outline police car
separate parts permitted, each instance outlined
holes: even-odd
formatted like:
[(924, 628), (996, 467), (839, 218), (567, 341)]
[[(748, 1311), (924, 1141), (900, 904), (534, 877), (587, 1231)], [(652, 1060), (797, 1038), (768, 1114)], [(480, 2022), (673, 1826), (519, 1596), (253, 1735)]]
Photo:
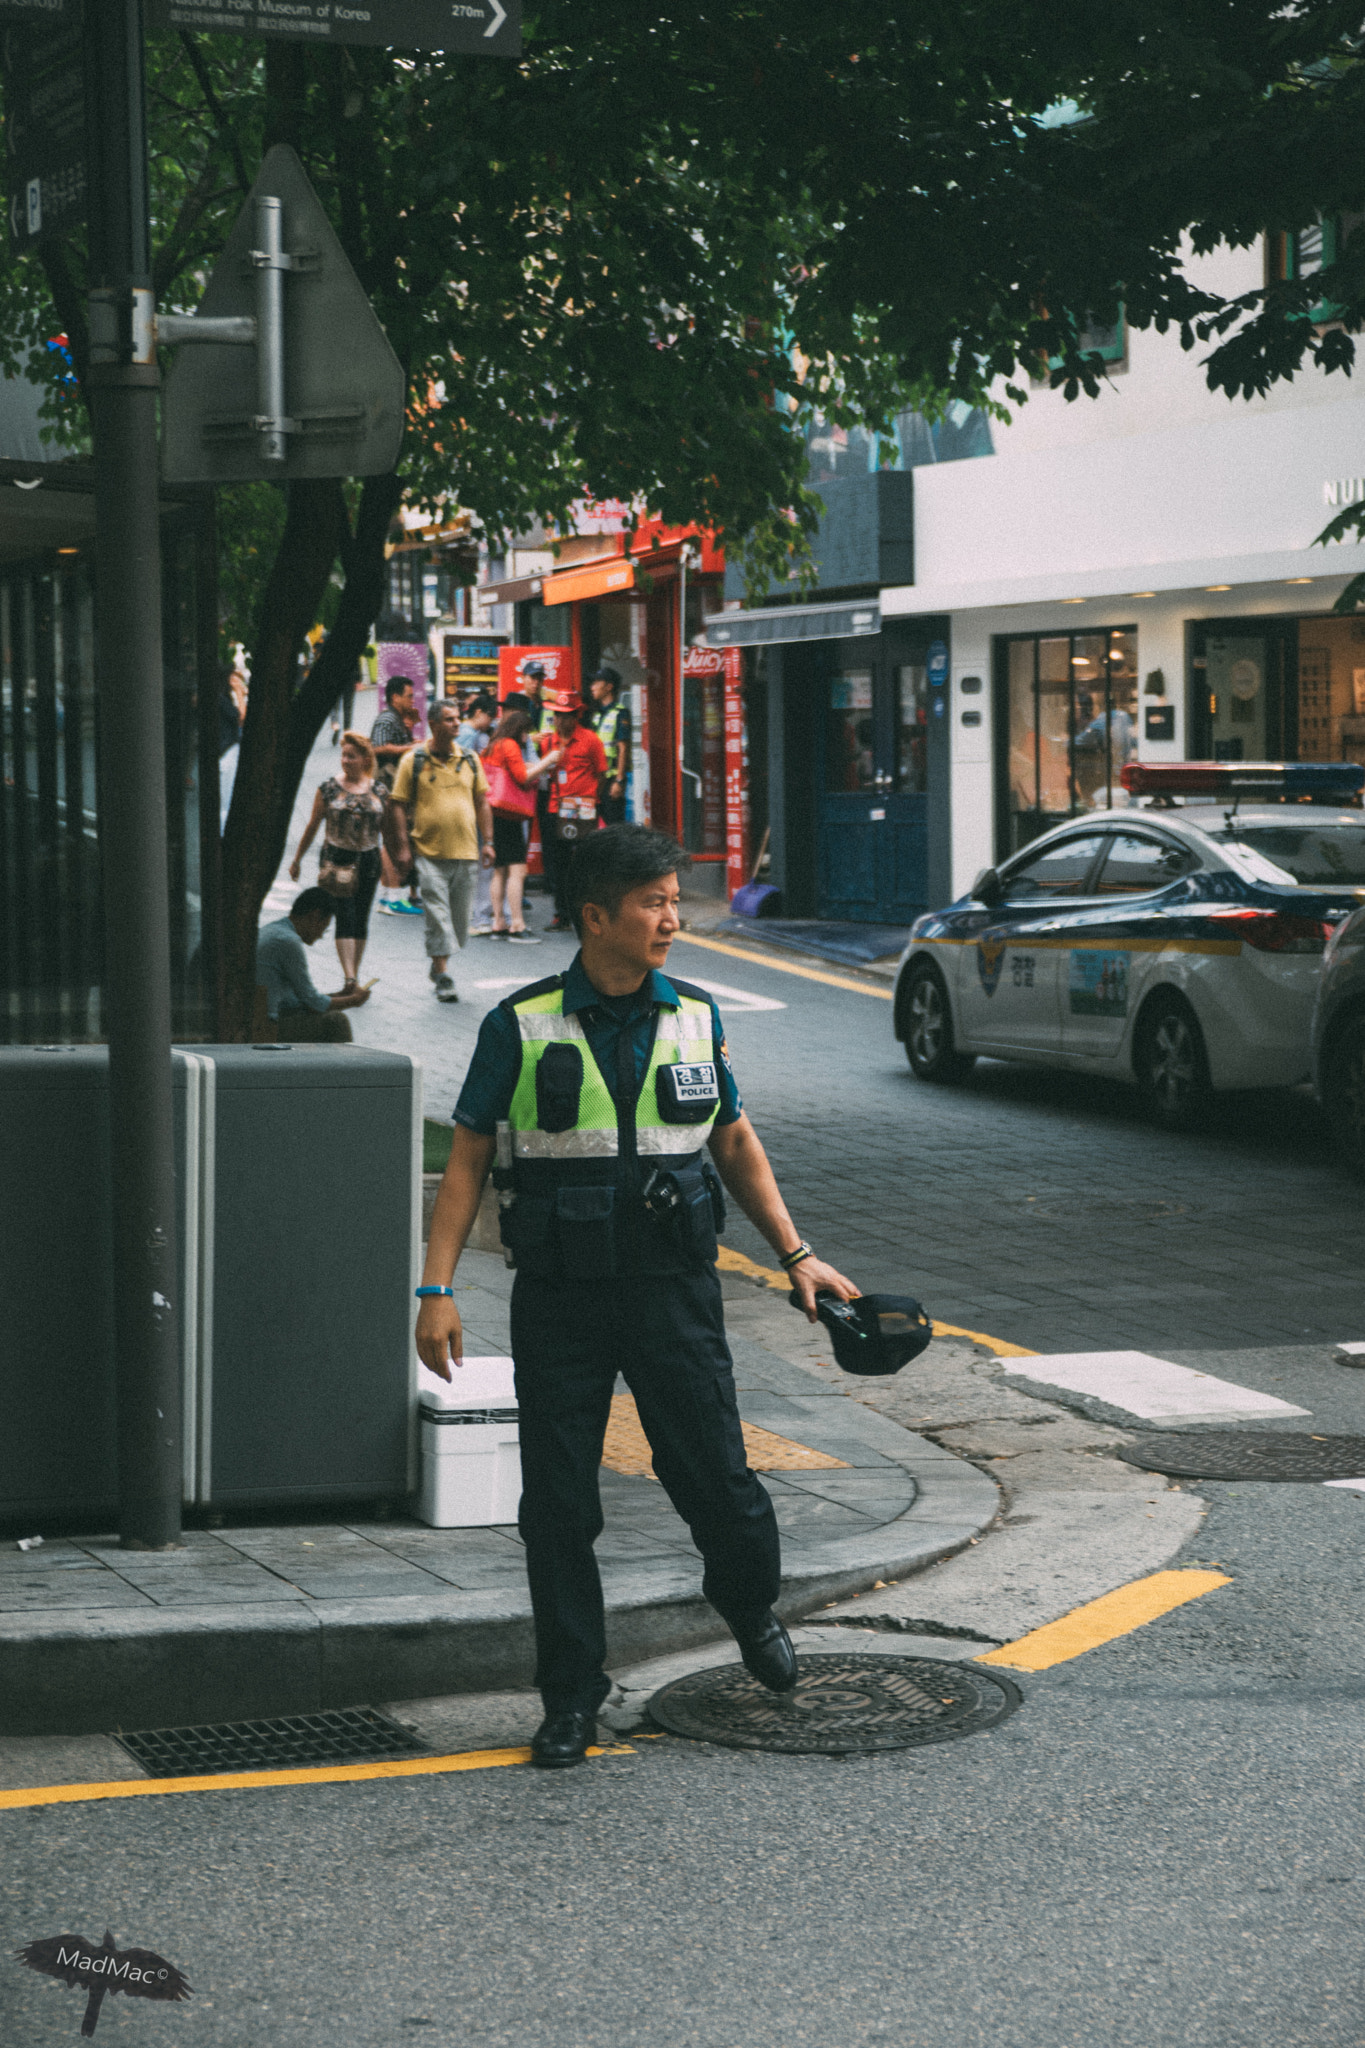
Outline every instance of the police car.
[(917, 920), (899, 967), (894, 1027), (917, 1077), (938, 1082), (962, 1079), (978, 1055), (1029, 1061), (1134, 1081), (1158, 1120), (1172, 1129), (1193, 1120), (1210, 1091), (1295, 1085), (1310, 1076), (1309, 1022), (1324, 949), (1337, 924), (1365, 903), (1365, 769), (1351, 764), (1128, 764), (1121, 775), (1135, 806), (1072, 819), (1041, 836), (997, 869), (985, 869), (966, 898)]

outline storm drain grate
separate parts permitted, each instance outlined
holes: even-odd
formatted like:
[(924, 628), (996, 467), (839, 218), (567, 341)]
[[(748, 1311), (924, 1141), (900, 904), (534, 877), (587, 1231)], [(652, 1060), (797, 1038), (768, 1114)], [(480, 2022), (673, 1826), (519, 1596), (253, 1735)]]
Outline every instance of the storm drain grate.
[(1313, 1482), (1365, 1476), (1365, 1437), (1312, 1435), (1298, 1432), (1228, 1431), (1149, 1433), (1119, 1447), (1118, 1457), (1141, 1468), (1172, 1476), (1272, 1482)]
[(428, 1744), (371, 1707), (360, 1707), (257, 1721), (122, 1733), (115, 1738), (152, 1777), (165, 1778), (253, 1770), (283, 1769), (385, 1759), (430, 1753)]
[(797, 1687), (786, 1695), (774, 1695), (736, 1665), (694, 1673), (663, 1688), (649, 1703), (652, 1719), (674, 1734), (719, 1745), (795, 1753), (860, 1754), (918, 1746), (976, 1733), (998, 1723), (1019, 1704), (1021, 1696), (1013, 1682), (954, 1662), (902, 1657), (830, 1655), (799, 1656)]

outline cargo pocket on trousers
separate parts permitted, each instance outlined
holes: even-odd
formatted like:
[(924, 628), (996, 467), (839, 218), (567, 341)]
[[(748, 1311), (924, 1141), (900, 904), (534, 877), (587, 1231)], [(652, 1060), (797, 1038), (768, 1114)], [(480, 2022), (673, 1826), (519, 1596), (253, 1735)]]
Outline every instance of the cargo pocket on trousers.
[(557, 1235), (562, 1259), (573, 1278), (614, 1278), (617, 1272), (615, 1187), (602, 1184), (558, 1189), (555, 1206)]

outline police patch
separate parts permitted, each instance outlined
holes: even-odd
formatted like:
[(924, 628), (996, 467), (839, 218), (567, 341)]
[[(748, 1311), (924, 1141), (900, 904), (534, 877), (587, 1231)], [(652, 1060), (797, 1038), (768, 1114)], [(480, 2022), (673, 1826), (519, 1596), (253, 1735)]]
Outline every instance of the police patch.
[(988, 998), (994, 995), (999, 983), (1008, 942), (1006, 938), (992, 934), (984, 934), (977, 940), (976, 953), (977, 969), (982, 988)]

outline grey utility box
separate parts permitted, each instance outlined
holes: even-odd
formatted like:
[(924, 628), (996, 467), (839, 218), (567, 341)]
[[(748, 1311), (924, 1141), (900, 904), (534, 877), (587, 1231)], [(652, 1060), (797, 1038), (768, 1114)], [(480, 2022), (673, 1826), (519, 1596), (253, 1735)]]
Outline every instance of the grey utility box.
[[(415, 1382), (411, 1295), (420, 1248), (421, 1069), (408, 1058), (353, 1046), (194, 1046), (173, 1054), (185, 1497), (188, 1504), (260, 1507), (401, 1499), (416, 1485)], [(7, 1421), (0, 1438), (0, 1520), (41, 1526), (44, 1516), (108, 1523), (117, 1499), (108, 1164), (108, 1067), (105, 1047), (0, 1048), (0, 1278)]]

